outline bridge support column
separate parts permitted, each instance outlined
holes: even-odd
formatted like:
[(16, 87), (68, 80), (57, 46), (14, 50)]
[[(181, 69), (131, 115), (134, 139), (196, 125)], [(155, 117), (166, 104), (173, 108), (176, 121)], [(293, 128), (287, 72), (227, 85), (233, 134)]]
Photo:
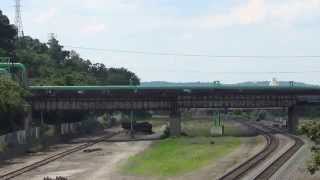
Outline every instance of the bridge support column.
[(181, 133), (181, 113), (176, 111), (174, 111), (170, 113), (169, 127), (170, 129), (170, 136), (179, 136)]
[(289, 132), (294, 134), (297, 133), (297, 130), (299, 122), (297, 112), (297, 108), (296, 106), (292, 106), (288, 108), (288, 114), (287, 127)]
[(28, 131), (30, 129), (30, 125), (32, 122), (32, 112), (30, 109), (27, 113), (27, 116), (25, 117), (24, 126), (24, 130)]
[(30, 134), (29, 132), (31, 127), (32, 119), (32, 110), (31, 106), (27, 105), (26, 104), (25, 109), (26, 115), (24, 119), (24, 128), (26, 135), (26, 142), (29, 142), (30, 138)]
[(24, 109), (26, 113), (26, 115), (24, 119), (24, 130), (28, 131), (30, 127), (30, 125), (32, 122), (32, 109), (30, 105), (25, 105)]

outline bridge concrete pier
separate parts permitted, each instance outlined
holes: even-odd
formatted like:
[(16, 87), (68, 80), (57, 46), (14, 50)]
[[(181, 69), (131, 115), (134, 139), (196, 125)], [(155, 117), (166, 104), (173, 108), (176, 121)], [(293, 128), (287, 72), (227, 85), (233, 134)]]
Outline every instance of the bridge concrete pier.
[(28, 131), (30, 129), (32, 121), (32, 111), (28, 111), (26, 116), (24, 120), (24, 130)]
[(288, 117), (287, 126), (289, 133), (293, 133), (293, 134), (297, 133), (299, 121), (297, 110), (298, 112), (298, 110), (297, 106), (292, 106), (288, 108)]
[(177, 137), (175, 136), (180, 136), (181, 132), (181, 113), (177, 111), (174, 111), (170, 113), (169, 123), (170, 135), (170, 136)]

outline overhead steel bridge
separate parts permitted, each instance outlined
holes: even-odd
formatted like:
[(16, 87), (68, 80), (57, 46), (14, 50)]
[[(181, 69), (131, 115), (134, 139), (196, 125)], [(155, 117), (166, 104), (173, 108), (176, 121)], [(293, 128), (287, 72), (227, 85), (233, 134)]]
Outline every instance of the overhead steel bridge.
[(121, 111), (144, 110), (168, 110), (173, 117), (179, 117), (180, 109), (201, 108), (215, 108), (219, 109), (238, 108), (258, 108), (262, 109), (275, 108), (288, 108), (288, 121), (289, 129), (294, 130), (297, 124), (297, 106), (306, 104), (315, 105), (320, 103), (320, 86), (295, 86), (292, 82), (290, 86), (241, 86), (213, 84), (208, 86), (32, 86), (28, 87), (25, 67), (18, 63), (10, 64), (2, 63), (0, 67), (5, 73), (9, 72), (11, 67), (20, 69), (22, 84), (31, 91), (31, 95), (28, 99), (33, 111), (44, 111), (48, 112), (53, 111)]
[(30, 88), (32, 95), (30, 99), (33, 109), (50, 111), (61, 110), (152, 110), (168, 110), (184, 108), (264, 108), (281, 107), (285, 108), (301, 104), (312, 104), (320, 102), (320, 87), (269, 87), (217, 86), (31, 86)]

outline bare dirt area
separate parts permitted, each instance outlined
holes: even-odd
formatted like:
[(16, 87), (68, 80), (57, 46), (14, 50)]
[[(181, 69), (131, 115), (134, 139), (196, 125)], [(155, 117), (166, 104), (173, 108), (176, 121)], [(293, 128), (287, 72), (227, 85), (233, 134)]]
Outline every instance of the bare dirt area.
[(113, 176), (117, 169), (117, 165), (120, 161), (125, 160), (130, 156), (142, 151), (149, 146), (151, 142), (143, 141), (139, 142), (122, 142), (116, 143), (102, 142), (91, 147), (87, 149), (94, 151), (88, 152), (81, 151), (70, 155), (66, 157), (39, 168), (31, 172), (25, 174), (16, 180), (22, 180), (26, 179), (33, 180), (41, 180), (45, 177), (53, 177), (60, 176), (67, 177), (71, 180), (86, 180), (90, 179), (99, 180), (114, 179)]
[[(43, 180), (44, 177), (53, 177), (60, 176), (67, 177), (71, 180), (86, 180), (90, 179), (97, 180), (126, 180), (131, 179), (135, 180), (154, 179), (184, 179), (188, 180), (199, 179), (216, 179), (221, 176), (226, 172), (255, 154), (263, 148), (265, 144), (264, 138), (261, 136), (252, 136), (250, 137), (243, 137), (241, 146), (225, 157), (220, 159), (209, 165), (196, 171), (192, 172), (176, 177), (170, 177), (166, 178), (162, 177), (142, 177), (130, 175), (125, 175), (120, 173), (119, 168), (129, 157), (142, 152), (149, 147), (153, 143), (149, 141), (117, 142), (102, 142), (88, 148), (84, 151), (77, 152), (24, 174), (22, 176), (15, 178), (18, 180)], [(55, 154), (72, 147), (80, 144), (76, 143), (74, 144), (63, 144), (57, 145), (48, 152), (43, 152), (36, 155), (31, 155), (20, 159), (12, 160), (17, 163), (15, 164), (8, 165), (0, 169), (1, 174), (26, 165), (46, 157), (51, 154)], [(117, 140), (126, 136), (123, 133), (111, 139)], [(235, 123), (239, 129), (248, 130), (247, 128), (237, 123)]]
[[(149, 146), (151, 142), (142, 142), (101, 142), (82, 151), (77, 152), (63, 158), (57, 160), (46, 165), (24, 174), (16, 178), (18, 180), (43, 180), (44, 177), (54, 177), (58, 176), (67, 177), (70, 179), (85, 179), (83, 180), (92, 179), (112, 179), (112, 173), (116, 171), (116, 164), (122, 160), (126, 159), (130, 156), (143, 150)], [(53, 146), (47, 151), (33, 154), (30, 154), (20, 158), (16, 158), (6, 162), (0, 170), (0, 175), (31, 164), (47, 157), (53, 155), (82, 144), (84, 142), (101, 137), (100, 135), (96, 137), (77, 138), (69, 144), (61, 144)], [(118, 140), (126, 136), (120, 134), (111, 140)]]
[(54, 155), (83, 144), (89, 141), (91, 141), (103, 136), (104, 136), (111, 133), (109, 132), (115, 132), (119, 130), (119, 128), (115, 128), (104, 132), (100, 132), (92, 135), (82, 135), (82, 137), (76, 138), (64, 143), (61, 143), (53, 145), (49, 147), (44, 151), (42, 151), (34, 153), (28, 153), (15, 158), (9, 159), (11, 160), (2, 161), (0, 167), (0, 174), (4, 174), (17, 169), (27, 166), (43, 159), (50, 156)]

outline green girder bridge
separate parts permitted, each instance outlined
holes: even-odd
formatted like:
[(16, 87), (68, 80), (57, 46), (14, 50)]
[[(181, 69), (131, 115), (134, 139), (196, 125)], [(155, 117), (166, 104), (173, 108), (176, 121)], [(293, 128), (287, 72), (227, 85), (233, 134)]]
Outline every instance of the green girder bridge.
[[(280, 87), (264, 86), (246, 86), (220, 85), (218, 82), (208, 86), (114, 86), (25, 86), (30, 90), (32, 95), (28, 99), (33, 111), (41, 112), (62, 111), (105, 111), (120, 111), (151, 110), (165, 110), (169, 112), (171, 116), (170, 124), (171, 134), (175, 135), (180, 133), (180, 119), (181, 109), (202, 108), (229, 109), (233, 108), (250, 109), (260, 109), (279, 108), (288, 109), (288, 128), (292, 133), (296, 130), (298, 122), (297, 111), (300, 105), (316, 105), (320, 103), (320, 86), (314, 86), (303, 87), (295, 86)], [(20, 64), (14, 64), (22, 70), (22, 79), (26, 80), (25, 70), (24, 66)], [(0, 68), (7, 66), (3, 65)], [(21, 84), (27, 84), (26, 82)]]
[(224, 86), (221, 85), (217, 86), (154, 86), (150, 87), (140, 86), (31, 86), (30, 89), (33, 95), (28, 99), (34, 111), (114, 111), (149, 110), (165, 110), (169, 112), (172, 118), (171, 122), (172, 133), (176, 134), (180, 133), (180, 113), (182, 109), (201, 108), (230, 109), (230, 108), (253, 109), (260, 109), (279, 108), (288, 109), (288, 127), (291, 132), (294, 132), (298, 123), (298, 119), (296, 114), (298, 106), (307, 104), (312, 105), (320, 104), (320, 87), (254, 87)]

